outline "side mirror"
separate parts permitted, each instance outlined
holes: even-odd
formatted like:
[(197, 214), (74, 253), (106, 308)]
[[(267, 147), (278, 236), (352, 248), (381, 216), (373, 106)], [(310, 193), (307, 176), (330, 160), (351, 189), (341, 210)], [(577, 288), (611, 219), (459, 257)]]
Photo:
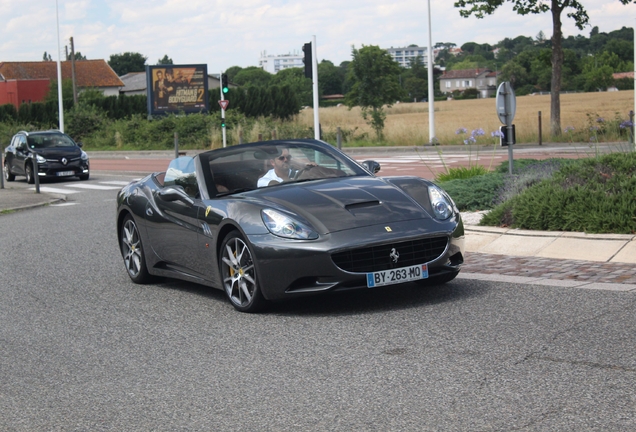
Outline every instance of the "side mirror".
[(22, 142), (21, 142), (17, 144), (16, 149), (21, 151), (25, 151), (27, 148), (27, 147), (26, 143)]
[(194, 200), (186, 194), (182, 188), (178, 187), (167, 187), (157, 192), (160, 199), (167, 202), (180, 201), (187, 205), (188, 207), (192, 207), (194, 204)]
[(377, 162), (372, 160), (367, 160), (362, 162), (362, 165), (369, 171), (374, 174), (378, 173), (380, 171), (381, 167), (380, 163)]
[(81, 142), (80, 142), (75, 143), (79, 146), (78, 147), (82, 148), (83, 147), (83, 143)]

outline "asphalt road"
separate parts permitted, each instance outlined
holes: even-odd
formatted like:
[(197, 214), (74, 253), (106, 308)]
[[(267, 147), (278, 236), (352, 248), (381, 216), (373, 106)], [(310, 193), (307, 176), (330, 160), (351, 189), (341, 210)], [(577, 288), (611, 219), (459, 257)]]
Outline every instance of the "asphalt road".
[(276, 304), (266, 313), (252, 315), (235, 312), (220, 291), (192, 284), (167, 280), (143, 287), (130, 282), (119, 254), (115, 230), (115, 189), (132, 177), (93, 172), (89, 182), (65, 181), (43, 185), (73, 191), (66, 204), (0, 215), (0, 430), (16, 431), (85, 430), (264, 430), (467, 431), (498, 430), (636, 430), (636, 296), (632, 293), (499, 283), (461, 279), (443, 286), (424, 289), (408, 284)]

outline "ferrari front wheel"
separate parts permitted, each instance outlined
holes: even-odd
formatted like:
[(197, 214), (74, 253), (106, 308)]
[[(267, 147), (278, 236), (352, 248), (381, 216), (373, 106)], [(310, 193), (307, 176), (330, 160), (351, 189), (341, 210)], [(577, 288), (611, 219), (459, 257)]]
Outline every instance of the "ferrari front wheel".
[(133, 218), (128, 214), (121, 225), (120, 246), (121, 252), (127, 272), (132, 281), (140, 284), (148, 282), (150, 278), (147, 268), (141, 239), (138, 228)]
[(226, 236), (222, 244), (219, 259), (219, 266), (224, 290), (228, 298), (236, 310), (243, 312), (255, 312), (263, 308), (267, 302), (263, 296), (259, 286), (252, 254), (249, 246), (239, 232), (233, 231)]

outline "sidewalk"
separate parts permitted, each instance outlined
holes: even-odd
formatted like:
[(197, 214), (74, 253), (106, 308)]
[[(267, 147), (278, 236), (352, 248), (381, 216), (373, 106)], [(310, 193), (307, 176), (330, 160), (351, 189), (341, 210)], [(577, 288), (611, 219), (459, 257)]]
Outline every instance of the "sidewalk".
[(65, 201), (66, 197), (64, 195), (40, 192), (39, 195), (32, 190), (23, 188), (14, 188), (8, 187), (5, 183), (5, 188), (0, 190), (0, 213), (4, 213), (13, 211), (26, 209), (43, 206), (59, 202)]

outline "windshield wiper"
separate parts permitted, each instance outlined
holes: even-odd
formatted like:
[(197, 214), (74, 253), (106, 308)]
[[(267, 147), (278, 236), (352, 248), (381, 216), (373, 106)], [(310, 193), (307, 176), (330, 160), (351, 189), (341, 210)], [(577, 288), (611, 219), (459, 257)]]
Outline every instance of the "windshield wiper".
[(256, 188), (238, 188), (230, 191), (218, 193), (217, 192), (216, 197), (218, 197), (230, 195), (254, 190)]

